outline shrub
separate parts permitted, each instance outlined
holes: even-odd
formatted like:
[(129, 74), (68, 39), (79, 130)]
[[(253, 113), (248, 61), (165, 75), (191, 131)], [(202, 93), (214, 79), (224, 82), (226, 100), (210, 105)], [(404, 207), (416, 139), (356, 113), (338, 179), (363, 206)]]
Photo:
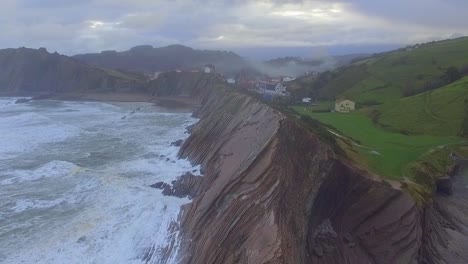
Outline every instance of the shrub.
[(460, 135), (463, 137), (468, 137), (468, 102), (466, 99), (464, 104), (465, 108), (465, 113), (464, 118), (461, 129)]
[(468, 76), (468, 64), (464, 65), (460, 68), (460, 74), (463, 76)]
[(443, 80), (448, 84), (456, 81), (462, 77), (462, 76), (459, 71), (456, 67), (450, 66), (452, 67), (447, 68), (447, 69), (442, 77)]
[[(406, 97), (411, 96), (428, 91), (429, 91), (445, 86), (458, 80), (462, 77), (461, 71), (460, 71), (455, 67), (451, 66), (445, 70), (444, 74), (438, 77), (437, 77), (421, 86), (422, 87), (413, 88), (415, 87), (409, 86), (405, 87), (402, 91), (403, 96)], [(417, 77), (418, 78), (419, 74)]]

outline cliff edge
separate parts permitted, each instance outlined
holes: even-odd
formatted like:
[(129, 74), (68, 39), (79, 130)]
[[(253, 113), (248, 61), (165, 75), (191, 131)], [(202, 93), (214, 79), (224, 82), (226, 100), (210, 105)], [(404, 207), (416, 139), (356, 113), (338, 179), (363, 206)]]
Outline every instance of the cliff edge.
[[(286, 116), (252, 97), (221, 87), (215, 80), (203, 74), (195, 83), (194, 88), (204, 92), (200, 99), (203, 105), (197, 114), (201, 121), (193, 128), (191, 135), (181, 147), (180, 156), (202, 166), (204, 173), (199, 190), (192, 203), (184, 207), (181, 225), (184, 236), (181, 263), (390, 263), (418, 263), (422, 234), (422, 220), (420, 211), (410, 195), (357, 168), (335, 153), (331, 147), (292, 118)], [(154, 92), (163, 91), (163, 86), (155, 86)]]

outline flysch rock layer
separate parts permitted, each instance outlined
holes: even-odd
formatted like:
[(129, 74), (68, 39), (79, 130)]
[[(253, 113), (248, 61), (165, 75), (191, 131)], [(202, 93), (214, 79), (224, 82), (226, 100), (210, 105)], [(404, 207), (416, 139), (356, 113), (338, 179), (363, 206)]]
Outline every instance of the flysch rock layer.
[[(168, 77), (163, 78), (165, 84), (175, 85), (186, 94), (192, 94), (189, 87), (180, 88), (180, 83), (191, 83), (202, 106), (196, 114), (201, 120), (192, 129), (192, 133), (181, 147), (180, 156), (202, 166), (204, 173), (192, 203), (184, 206), (181, 221), (183, 237), (180, 262), (195, 264), (221, 263), (454, 263), (446, 255), (452, 250), (459, 252), (455, 261), (464, 261), (462, 252), (467, 250), (466, 246), (453, 242), (447, 243), (447, 229), (442, 227), (434, 216), (437, 201), (424, 208), (419, 208), (409, 194), (356, 167), (335, 153), (332, 148), (295, 121), (270, 107), (247, 95), (219, 87), (219, 80), (211, 75)], [(466, 238), (466, 234), (458, 231), (459, 239)], [(152, 88), (159, 94), (156, 82)], [(185, 78), (197, 78), (190, 82)]]

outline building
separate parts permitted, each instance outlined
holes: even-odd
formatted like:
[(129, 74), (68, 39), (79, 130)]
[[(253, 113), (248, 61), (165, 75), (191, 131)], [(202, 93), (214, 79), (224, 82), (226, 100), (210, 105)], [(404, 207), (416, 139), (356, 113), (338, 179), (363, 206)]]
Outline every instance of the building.
[(338, 112), (344, 113), (348, 113), (355, 110), (355, 104), (353, 101), (345, 99), (346, 100), (337, 100), (335, 103), (335, 111)]
[(214, 73), (215, 71), (215, 66), (211, 64), (208, 64), (204, 66), (204, 72), (207, 73)]
[(161, 73), (162, 72), (154, 72), (154, 73), (151, 77), (150, 79), (153, 80), (157, 79)]
[(305, 97), (303, 98), (302, 99), (302, 103), (310, 104), (312, 101), (313, 100), (309, 97)]
[(287, 77), (283, 77), (282, 81), (285, 82), (289, 82), (295, 80), (295, 78), (294, 77), (286, 76)]
[(235, 84), (236, 82), (237, 81), (233, 78), (229, 78), (226, 80), (228, 84)]
[(307, 76), (317, 77), (319, 74), (319, 72), (315, 71), (306, 71), (305, 74)]
[(287, 87), (282, 84), (283, 83), (278, 83), (275, 87), (275, 92), (282, 95), (286, 95)]
[(281, 83), (270, 81), (259, 81), (256, 86), (257, 89), (256, 89), (258, 93), (263, 94), (268, 94), (274, 96), (286, 96), (287, 94), (287, 87), (285, 86)]

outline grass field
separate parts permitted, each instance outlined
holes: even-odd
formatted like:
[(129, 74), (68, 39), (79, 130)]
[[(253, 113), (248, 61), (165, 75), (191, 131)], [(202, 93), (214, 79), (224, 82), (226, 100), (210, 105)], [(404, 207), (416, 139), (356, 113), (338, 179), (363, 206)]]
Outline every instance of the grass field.
[(409, 133), (438, 135), (445, 136), (461, 135), (463, 131), (463, 124), (468, 117), (467, 113), (468, 105), (468, 77), (465, 77), (445, 87), (435, 90), (382, 105), (377, 108), (380, 113), (378, 120), (380, 124), (398, 131), (405, 131)]
[(333, 113), (314, 113), (309, 107), (299, 106), (292, 107), (298, 114), (308, 116), (321, 122), (333, 128), (333, 130), (344, 136), (353, 140), (360, 145), (355, 148), (366, 158), (368, 167), (373, 171), (385, 177), (397, 180), (405, 176), (408, 166), (430, 151), (441, 146), (449, 144), (455, 144), (464, 140), (458, 137), (442, 136), (420, 135), (406, 135), (389, 131), (376, 127), (363, 111), (354, 112), (349, 114)]

